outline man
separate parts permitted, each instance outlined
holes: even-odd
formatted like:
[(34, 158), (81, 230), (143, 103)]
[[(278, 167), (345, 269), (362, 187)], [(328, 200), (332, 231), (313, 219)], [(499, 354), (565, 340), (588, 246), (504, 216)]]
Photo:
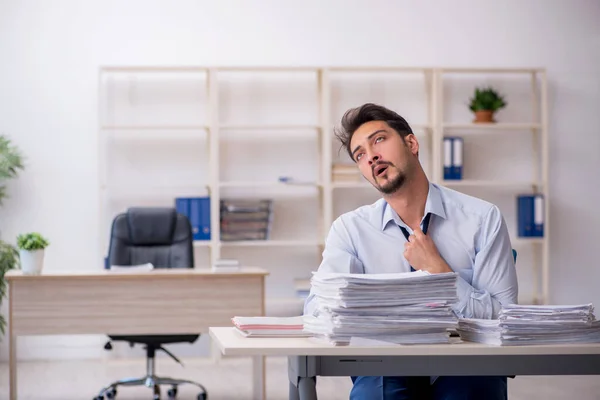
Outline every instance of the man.
[[(328, 235), (319, 270), (327, 272), (360, 273), (385, 273), (424, 270), (434, 274), (453, 271), (458, 274), (457, 293), (459, 300), (453, 307), (458, 317), (495, 319), (502, 304), (517, 304), (518, 285), (508, 230), (498, 207), (488, 202), (430, 183), (419, 162), (419, 143), (405, 119), (396, 113), (379, 105), (367, 104), (360, 107), (348, 110), (342, 119), (342, 129), (336, 135), (365, 178), (382, 193), (383, 198), (374, 203), (344, 214), (335, 220)], [(366, 377), (351, 377), (354, 384), (350, 396), (350, 400), (407, 399), (507, 399), (507, 377), (436, 377), (430, 384), (430, 379), (403, 377)], [(313, 314), (316, 306), (312, 292), (306, 300), (305, 314)]]

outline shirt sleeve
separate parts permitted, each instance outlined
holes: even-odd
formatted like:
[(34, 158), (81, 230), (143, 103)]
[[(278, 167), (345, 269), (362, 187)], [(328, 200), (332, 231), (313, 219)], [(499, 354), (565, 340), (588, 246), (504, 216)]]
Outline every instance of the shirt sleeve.
[[(362, 263), (358, 258), (347, 228), (341, 216), (333, 222), (326, 240), (321, 263), (318, 269), (319, 272), (336, 273), (364, 273), (364, 268)], [(315, 297), (312, 287), (311, 288), (304, 305), (304, 315), (315, 315)]]
[(455, 305), (455, 311), (458, 317), (488, 319), (497, 319), (501, 306), (507, 304), (516, 304), (518, 300), (518, 286), (517, 277), (510, 238), (506, 224), (497, 206), (493, 206), (486, 216), (482, 224), (479, 243), (481, 247), (476, 254), (473, 269), (473, 276), (471, 284), (459, 276), (457, 280), (457, 289), (459, 301)]

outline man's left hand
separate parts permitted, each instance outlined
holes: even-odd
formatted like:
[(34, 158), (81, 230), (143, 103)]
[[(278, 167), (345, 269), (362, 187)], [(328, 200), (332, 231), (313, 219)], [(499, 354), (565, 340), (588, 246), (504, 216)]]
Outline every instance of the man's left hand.
[(431, 237), (424, 234), (420, 228), (417, 228), (412, 235), (409, 236), (409, 241), (405, 245), (404, 257), (412, 266), (416, 270), (424, 270), (433, 273), (438, 273), (453, 272), (449, 266), (440, 255)]

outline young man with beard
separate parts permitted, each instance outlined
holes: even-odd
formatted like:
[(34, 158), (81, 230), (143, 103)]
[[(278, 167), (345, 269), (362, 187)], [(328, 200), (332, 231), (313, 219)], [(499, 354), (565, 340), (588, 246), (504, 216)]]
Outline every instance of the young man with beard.
[[(508, 230), (498, 207), (491, 203), (430, 183), (419, 161), (419, 143), (406, 120), (393, 111), (371, 103), (347, 111), (342, 119), (342, 128), (336, 135), (365, 178), (382, 193), (382, 199), (342, 215), (333, 222), (326, 243), (319, 271), (349, 273), (387, 273), (423, 270), (433, 273), (458, 272), (457, 290), (458, 301), (453, 308), (458, 317), (495, 319), (502, 304), (517, 304), (518, 285)], [(433, 380), (413, 377), (381, 377), (361, 376), (352, 378), (353, 385), (350, 400), (417, 399), (483, 399), (494, 400), (507, 398), (507, 377), (438, 377)], [(312, 292), (306, 300), (305, 314), (312, 314), (316, 311)]]

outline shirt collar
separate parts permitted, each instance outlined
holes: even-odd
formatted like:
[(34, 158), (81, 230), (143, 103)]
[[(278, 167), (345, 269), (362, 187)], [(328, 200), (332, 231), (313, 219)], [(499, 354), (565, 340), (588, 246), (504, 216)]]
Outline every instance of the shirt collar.
[[(430, 213), (434, 214), (446, 219), (446, 215), (441, 195), (439, 188), (430, 182), (425, 208), (424, 212), (425, 212), (424, 216)], [(388, 203), (384, 201), (383, 205), (384, 209), (383, 209), (381, 229), (383, 231), (390, 221), (395, 221), (397, 225), (402, 226), (406, 226), (406, 225)]]

